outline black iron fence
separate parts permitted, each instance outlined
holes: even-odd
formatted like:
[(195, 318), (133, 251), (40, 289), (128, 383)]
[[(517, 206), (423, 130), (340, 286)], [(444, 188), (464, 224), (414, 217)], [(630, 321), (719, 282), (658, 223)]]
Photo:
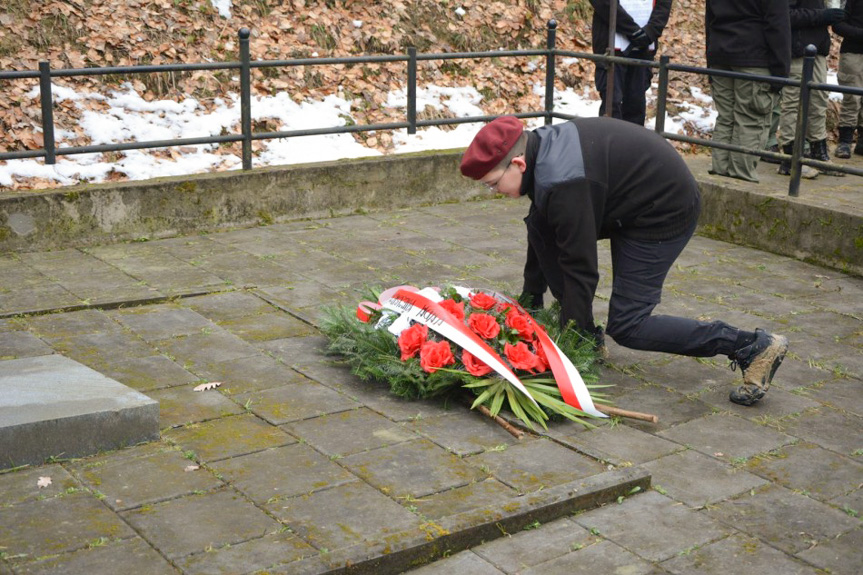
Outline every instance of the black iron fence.
[[(416, 102), (418, 61), (544, 56), (546, 68), (544, 107), (542, 111), (515, 114), (519, 119), (543, 118), (547, 125), (555, 119), (569, 119), (574, 116), (553, 112), (556, 57), (569, 57), (601, 62), (658, 68), (658, 92), (655, 130), (666, 139), (777, 159), (790, 159), (787, 155), (726, 144), (665, 131), (669, 72), (675, 72), (769, 81), (777, 84), (800, 87), (797, 128), (791, 156), (790, 196), (798, 196), (802, 165), (862, 176), (863, 170), (850, 167), (803, 158), (803, 141), (806, 128), (811, 90), (821, 90), (863, 96), (863, 89), (812, 82), (815, 50), (812, 46), (804, 60), (802, 81), (745, 74), (699, 67), (672, 64), (666, 55), (657, 62), (555, 49), (557, 23), (552, 19), (547, 25), (546, 48), (529, 50), (418, 54), (415, 48), (409, 48), (406, 55), (251, 61), (249, 45), (250, 32), (246, 27), (239, 30), (239, 62), (130, 66), (52, 70), (46, 61), (40, 62), (38, 71), (0, 71), (0, 80), (39, 78), (43, 139), (43, 149), (0, 153), (0, 160), (35, 158), (44, 158), (46, 164), (55, 164), (57, 155), (67, 155), (225, 143), (242, 142), (242, 163), (244, 171), (252, 168), (252, 141), (317, 135), (405, 129), (413, 135), (419, 127), (437, 126), (490, 121), (496, 116), (474, 116), (454, 118), (417, 119)], [(144, 74), (203, 70), (239, 70), (240, 92), (240, 133), (205, 137), (81, 146), (57, 147), (55, 141), (53, 113), (52, 78), (122, 74)], [(256, 68), (269, 68), (390, 62), (407, 62), (407, 101), (405, 121), (380, 124), (356, 125), (272, 132), (253, 132), (251, 118), (251, 69)]]

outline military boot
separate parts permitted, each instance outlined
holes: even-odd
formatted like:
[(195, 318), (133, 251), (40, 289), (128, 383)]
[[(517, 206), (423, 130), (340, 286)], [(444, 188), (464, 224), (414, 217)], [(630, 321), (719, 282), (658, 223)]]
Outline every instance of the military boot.
[[(830, 162), (831, 159), (827, 150), (827, 139), (816, 141), (810, 141), (810, 151), (803, 156), (823, 162)], [(842, 177), (846, 174), (839, 172), (829, 169), (825, 169), (819, 168), (819, 171), (825, 175), (832, 176)]]
[[(819, 173), (819, 171), (812, 167), (803, 165), (801, 168), (801, 177), (808, 179), (813, 179), (817, 177)], [(790, 176), (791, 172), (791, 160), (783, 160), (777, 170), (780, 175)], [(783, 153), (790, 155), (793, 151), (793, 143), (782, 146)]]
[(841, 126), (839, 128), (839, 140), (834, 152), (836, 158), (846, 159), (851, 158), (855, 127)]

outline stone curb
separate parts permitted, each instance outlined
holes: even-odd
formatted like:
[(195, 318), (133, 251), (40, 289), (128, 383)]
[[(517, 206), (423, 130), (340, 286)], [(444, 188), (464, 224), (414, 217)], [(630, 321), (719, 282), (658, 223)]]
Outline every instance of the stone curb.
[(427, 531), (395, 535), (391, 539), (404, 538), (401, 543), (383, 542), (373, 546), (360, 545), (340, 550), (331, 554), (327, 560), (329, 570), (318, 572), (329, 574), (395, 575), (452, 554), (521, 530), (535, 522), (546, 523), (576, 513), (614, 502), (623, 497), (648, 490), (651, 484), (651, 474), (644, 469), (633, 467), (610, 471), (526, 495), (521, 500), (509, 502), (503, 506), (480, 508), (449, 517), (439, 523), (429, 522)]

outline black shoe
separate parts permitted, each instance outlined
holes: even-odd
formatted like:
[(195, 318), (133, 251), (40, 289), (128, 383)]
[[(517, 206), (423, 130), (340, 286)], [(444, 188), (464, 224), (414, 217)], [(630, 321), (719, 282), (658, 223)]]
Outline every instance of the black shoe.
[(852, 152), (851, 143), (849, 142), (839, 142), (834, 152), (834, 157), (842, 159), (847, 159), (851, 157)]
[[(781, 164), (781, 160), (768, 157), (764, 157), (760, 160), (766, 163), (774, 164), (778, 165)], [(764, 150), (767, 151), (776, 153), (780, 153), (780, 150), (778, 144), (773, 145), (768, 147)]]
[[(817, 177), (820, 172), (811, 166), (801, 165), (801, 177), (805, 179), (813, 179)], [(782, 160), (777, 171), (780, 175), (790, 176), (791, 172), (791, 160)], [(783, 153), (790, 155), (793, 153), (793, 143), (785, 144), (782, 149)]]
[(834, 157), (843, 159), (847, 159), (851, 157), (852, 151), (851, 147), (853, 142), (855, 127), (841, 126), (838, 128), (839, 134), (839, 139), (838, 144), (834, 151)]
[[(827, 150), (827, 139), (816, 141), (810, 142), (810, 149), (809, 153), (805, 154), (805, 157), (824, 162), (830, 162), (831, 159)], [(845, 175), (844, 173), (828, 169), (823, 169), (819, 168), (819, 171), (825, 175), (841, 177)]]
[(744, 383), (730, 394), (730, 401), (739, 405), (750, 406), (763, 398), (768, 389), (776, 371), (783, 361), (788, 348), (788, 341), (784, 336), (770, 334), (762, 329), (755, 329), (755, 340), (750, 344), (734, 352), (730, 358), (732, 362), (731, 366), (733, 370), (739, 365), (743, 375)]

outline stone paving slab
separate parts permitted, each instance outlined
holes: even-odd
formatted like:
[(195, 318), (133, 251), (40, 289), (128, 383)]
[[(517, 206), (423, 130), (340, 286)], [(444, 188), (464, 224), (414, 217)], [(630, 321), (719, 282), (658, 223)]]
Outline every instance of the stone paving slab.
[(194, 463), (179, 450), (157, 442), (147, 449), (130, 450), (119, 455), (99, 456), (72, 463), (68, 467), (84, 485), (101, 496), (103, 502), (113, 510), (122, 511), (183, 496), (199, 491), (205, 491), (222, 486), (222, 482), (206, 470), (199, 468), (190, 470)]
[(159, 425), (157, 404), (150, 398), (72, 360), (56, 354), (0, 361), (0, 469), (25, 464), (38, 464), (53, 456), (78, 457), (157, 438)]
[(739, 535), (735, 535), (697, 548), (663, 563), (663, 567), (673, 574), (691, 573), (695, 572), (707, 575), (722, 575), (732, 573), (756, 573), (766, 575), (815, 575), (820, 572), (817, 568), (789, 556), (755, 538)]
[(84, 548), (91, 544), (105, 540), (126, 539), (134, 536), (135, 532), (129, 525), (105, 506), (93, 494), (72, 488), (57, 496), (3, 509), (3, 520), (0, 524), (0, 538), (7, 553), (29, 560)]
[[(175, 559), (226, 545), (232, 545), (277, 532), (280, 528), (279, 523), (231, 489), (223, 489), (215, 492), (192, 495), (122, 513), (122, 517), (160, 550), (168, 559)], [(221, 517), (230, 517), (230, 522), (223, 521)]]
[(764, 541), (781, 550), (795, 554), (850, 531), (860, 527), (859, 519), (849, 516), (843, 512), (821, 504), (806, 496), (775, 485), (769, 485), (757, 490), (752, 494), (745, 494), (737, 498), (724, 501), (707, 511), (708, 515)]
[(642, 466), (652, 473), (654, 489), (672, 498), (685, 503), (691, 507), (702, 507), (722, 501), (766, 484), (767, 480), (746, 471), (693, 450), (682, 451), (646, 463)]
[(176, 575), (180, 572), (167, 560), (142, 539), (137, 537), (118, 541), (98, 542), (96, 546), (75, 551), (65, 555), (41, 560), (16, 569), (16, 574), (29, 575), (91, 575), (97, 573), (138, 573), (150, 575)]

